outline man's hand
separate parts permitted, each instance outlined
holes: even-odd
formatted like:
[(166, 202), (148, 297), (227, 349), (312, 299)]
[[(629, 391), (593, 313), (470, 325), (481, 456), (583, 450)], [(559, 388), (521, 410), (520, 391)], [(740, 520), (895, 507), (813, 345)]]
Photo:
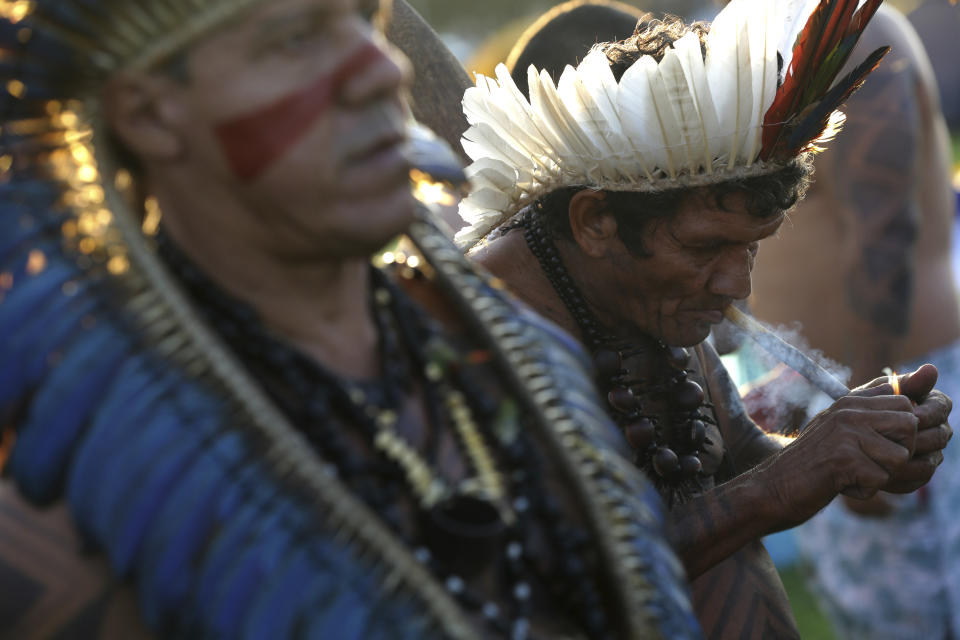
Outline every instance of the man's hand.
[(902, 395), (894, 395), (892, 386), (883, 378), (857, 389), (814, 418), (800, 436), (778, 454), (758, 467), (756, 471), (768, 486), (773, 500), (768, 505), (782, 528), (808, 520), (839, 493), (858, 498), (868, 498), (880, 490), (909, 492), (926, 483), (942, 459), (941, 451), (953, 432), (945, 423), (951, 404), (947, 396), (932, 390), (938, 376), (935, 367), (926, 365), (914, 373), (900, 377)]
[[(911, 399), (916, 405), (913, 410), (919, 421), (913, 456), (904, 468), (889, 481), (882, 489), (893, 493), (909, 493), (926, 484), (943, 460), (942, 450), (946, 447), (952, 436), (952, 429), (947, 422), (952, 406), (952, 400), (942, 393), (933, 389), (938, 377), (937, 369), (931, 365), (925, 365), (913, 373), (900, 377), (900, 390), (903, 395)], [(874, 388), (882, 387), (886, 379), (882, 378), (870, 383)]]

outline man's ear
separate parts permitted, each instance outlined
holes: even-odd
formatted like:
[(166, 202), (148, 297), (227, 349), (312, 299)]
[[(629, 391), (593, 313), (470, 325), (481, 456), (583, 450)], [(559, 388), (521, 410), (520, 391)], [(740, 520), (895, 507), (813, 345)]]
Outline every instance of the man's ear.
[(617, 223), (614, 217), (606, 208), (606, 197), (603, 192), (588, 189), (584, 189), (575, 194), (571, 199), (569, 207), (569, 217), (573, 238), (585, 254), (595, 258), (602, 258), (608, 254), (612, 244), (619, 240), (617, 232)]
[(107, 123), (120, 142), (135, 155), (143, 159), (164, 162), (176, 159), (185, 152), (185, 144), (181, 132), (175, 125), (175, 98), (178, 88), (174, 79), (154, 75), (118, 73), (108, 81), (104, 89), (103, 102)]

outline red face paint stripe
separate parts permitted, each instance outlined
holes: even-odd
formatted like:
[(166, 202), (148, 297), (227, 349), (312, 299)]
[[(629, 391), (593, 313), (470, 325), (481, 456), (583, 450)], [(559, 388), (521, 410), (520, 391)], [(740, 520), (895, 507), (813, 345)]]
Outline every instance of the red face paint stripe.
[(360, 49), (330, 74), (326, 74), (317, 79), (312, 85), (251, 114), (215, 126), (215, 134), (235, 175), (241, 180), (249, 182), (255, 180), (277, 161), (308, 132), (316, 121), (329, 107), (341, 88), (351, 77), (384, 56), (383, 50), (370, 43)]

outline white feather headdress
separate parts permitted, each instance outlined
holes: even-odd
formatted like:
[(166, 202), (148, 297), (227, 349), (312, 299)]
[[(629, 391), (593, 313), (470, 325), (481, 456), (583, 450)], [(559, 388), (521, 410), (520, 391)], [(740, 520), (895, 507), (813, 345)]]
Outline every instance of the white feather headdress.
[(557, 188), (576, 186), (615, 191), (657, 191), (706, 185), (773, 172), (835, 134), (843, 118), (836, 108), (856, 89), (887, 51), (876, 50), (865, 62), (831, 89), (832, 83), (881, 0), (733, 0), (715, 19), (706, 38), (707, 55), (703, 57), (699, 35), (691, 31), (673, 43), (659, 62), (650, 56), (640, 57), (617, 81), (603, 52), (595, 47), (576, 68), (567, 65), (556, 86), (547, 71), (528, 70), (529, 101), (521, 94), (504, 65), (497, 65), (495, 80), (478, 74), (476, 85), (466, 91), (462, 107), (471, 126), (462, 139), (463, 148), (474, 162), (466, 169), (474, 190), (460, 205), (460, 213), (468, 226), (456, 236), (462, 249), (473, 245), (526, 206)]

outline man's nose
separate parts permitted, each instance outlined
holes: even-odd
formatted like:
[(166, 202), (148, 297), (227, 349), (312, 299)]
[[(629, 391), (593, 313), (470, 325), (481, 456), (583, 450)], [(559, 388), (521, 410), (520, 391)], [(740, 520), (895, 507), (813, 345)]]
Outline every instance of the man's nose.
[(410, 65), (405, 56), (377, 34), (366, 34), (363, 43), (358, 48), (374, 48), (379, 54), (371, 56), (367, 63), (355, 73), (350, 74), (342, 86), (339, 97), (341, 103), (352, 106), (360, 106), (370, 102), (382, 99), (392, 99), (398, 96), (401, 88), (408, 85), (411, 77)]
[(734, 251), (725, 256), (712, 275), (708, 287), (711, 293), (731, 299), (742, 300), (750, 296), (752, 289), (751, 275), (754, 263), (754, 254), (750, 249)]

